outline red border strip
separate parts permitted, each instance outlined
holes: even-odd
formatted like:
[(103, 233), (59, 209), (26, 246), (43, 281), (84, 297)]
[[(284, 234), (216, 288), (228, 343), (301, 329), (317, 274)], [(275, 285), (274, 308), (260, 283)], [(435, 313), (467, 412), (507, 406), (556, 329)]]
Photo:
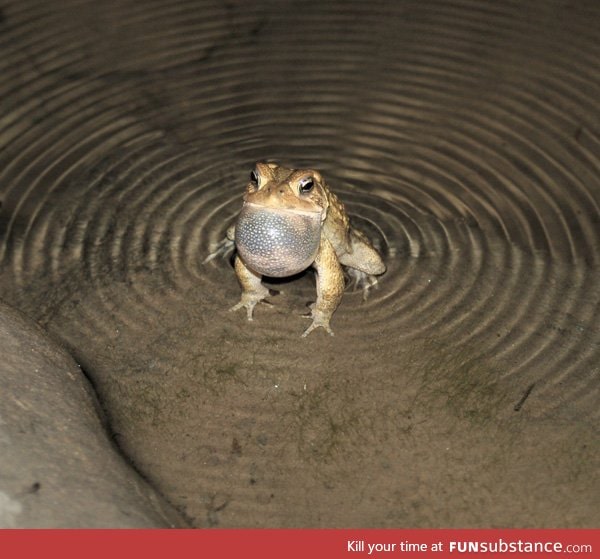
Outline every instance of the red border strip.
[(125, 557), (141, 557), (145, 559), (183, 557), (287, 559), (302, 558), (351, 559), (458, 558), (507, 557), (536, 559), (553, 557), (594, 559), (600, 557), (600, 530), (443, 530), (6, 530), (0, 531), (0, 549), (2, 556), (10, 559), (56, 557), (63, 559), (85, 559)]

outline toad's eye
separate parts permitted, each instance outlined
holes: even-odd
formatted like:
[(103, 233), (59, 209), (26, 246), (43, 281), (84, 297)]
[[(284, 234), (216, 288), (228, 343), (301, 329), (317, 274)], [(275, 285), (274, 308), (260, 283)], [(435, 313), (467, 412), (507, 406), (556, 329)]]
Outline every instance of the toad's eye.
[(299, 182), (299, 189), (300, 193), (306, 193), (310, 192), (313, 189), (314, 185), (314, 180), (312, 177), (308, 177), (303, 179)]
[(250, 180), (254, 185), (258, 185), (258, 175), (256, 171), (257, 170), (252, 170), (250, 174)]

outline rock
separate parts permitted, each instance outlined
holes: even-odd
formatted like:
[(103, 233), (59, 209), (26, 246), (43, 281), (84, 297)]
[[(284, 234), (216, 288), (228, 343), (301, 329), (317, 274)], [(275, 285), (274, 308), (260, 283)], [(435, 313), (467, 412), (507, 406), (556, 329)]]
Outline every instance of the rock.
[(74, 360), (38, 326), (14, 309), (0, 303), (0, 469), (0, 528), (31, 528), (40, 527), (63, 528), (121, 528), (184, 527), (186, 523), (173, 508), (148, 485), (123, 458), (109, 436), (97, 401), (91, 386)]

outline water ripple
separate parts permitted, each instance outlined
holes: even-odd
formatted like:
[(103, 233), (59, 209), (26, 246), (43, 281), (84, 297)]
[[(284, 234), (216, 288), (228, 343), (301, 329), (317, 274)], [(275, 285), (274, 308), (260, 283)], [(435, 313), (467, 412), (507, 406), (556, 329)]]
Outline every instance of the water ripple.
[[(368, 232), (383, 253), (389, 268), (367, 302), (349, 291), (332, 322), (337, 336), (364, 355), (382, 335), (394, 348), (428, 340), (449, 340), (475, 358), (496, 364), (498, 377), (522, 384), (535, 383), (539, 417), (570, 405), (589, 417), (598, 419), (597, 390), (600, 358), (600, 139), (597, 101), (600, 91), (599, 9), (591, 2), (565, 13), (494, 2), (332, 2), (298, 11), (292, 23), (286, 13), (254, 6), (189, 2), (103, 3), (68, 1), (51, 10), (41, 1), (8, 2), (0, 34), (0, 97), (4, 102), (0, 119), (1, 252), (3, 295), (53, 329), (71, 345), (109, 347), (124, 330), (138, 336), (189, 312), (203, 325), (190, 336), (189, 344), (200, 343), (209, 322), (224, 321), (233, 337), (260, 339), (296, 338), (303, 326), (295, 313), (315, 294), (310, 273), (278, 286), (284, 291), (272, 311), (260, 311), (252, 328), (240, 316), (225, 314), (240, 294), (228, 259), (202, 262), (236, 217), (248, 171), (256, 160), (273, 159), (292, 166), (319, 168), (346, 205), (353, 220)], [(293, 370), (303, 357), (302, 348), (286, 346), (282, 357)]]

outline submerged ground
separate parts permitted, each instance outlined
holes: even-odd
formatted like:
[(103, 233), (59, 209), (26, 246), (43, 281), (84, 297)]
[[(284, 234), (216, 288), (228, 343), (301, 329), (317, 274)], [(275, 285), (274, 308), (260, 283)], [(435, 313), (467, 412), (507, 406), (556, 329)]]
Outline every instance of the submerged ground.
[[(598, 3), (461, 1), (419, 2), (46, 2), (2, 2), (0, 16), (0, 297), (44, 327), (74, 358), (91, 381), (108, 420), (111, 438), (130, 463), (195, 527), (306, 527), (597, 526), (600, 395), (600, 52)], [(202, 262), (236, 215), (247, 176), (257, 159), (318, 168), (384, 254), (389, 269), (366, 304), (358, 293), (348, 292), (332, 322), (335, 338), (318, 331), (303, 339), (305, 304), (316, 296), (311, 272), (280, 284), (273, 306), (259, 306), (252, 323), (226, 310), (238, 300), (239, 288), (228, 260)]]

